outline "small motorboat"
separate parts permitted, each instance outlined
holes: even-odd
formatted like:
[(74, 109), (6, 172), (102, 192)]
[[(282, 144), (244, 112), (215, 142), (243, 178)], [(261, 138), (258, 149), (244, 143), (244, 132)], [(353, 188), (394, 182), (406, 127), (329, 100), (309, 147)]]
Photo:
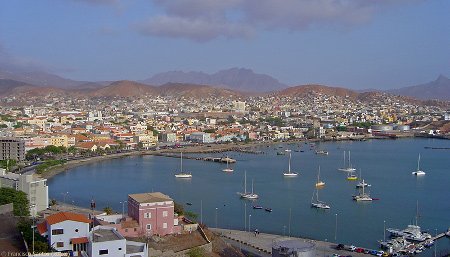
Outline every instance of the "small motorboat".
[(270, 212), (274, 211), (270, 208), (265, 208), (265, 211)]
[(193, 204), (189, 202), (188, 202), (185, 204), (191, 206)]
[(253, 208), (254, 209), (263, 209), (263, 207), (258, 205), (254, 205)]

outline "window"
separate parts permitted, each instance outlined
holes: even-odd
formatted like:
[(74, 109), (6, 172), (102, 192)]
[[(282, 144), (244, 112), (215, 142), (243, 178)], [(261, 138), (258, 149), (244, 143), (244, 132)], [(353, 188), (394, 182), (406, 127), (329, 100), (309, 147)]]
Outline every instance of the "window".
[(125, 232), (128, 232), (128, 229), (125, 229)]
[(151, 213), (144, 213), (144, 218), (151, 218)]
[(52, 235), (59, 235), (64, 234), (63, 229), (53, 229), (52, 231)]
[(167, 223), (163, 223), (163, 228), (166, 229), (167, 227)]
[(75, 229), (75, 232), (79, 232), (79, 230), (77, 229)]
[(119, 251), (123, 250), (121, 249), (123, 248), (118, 248)]
[(137, 231), (137, 228), (134, 228), (134, 231)]
[(151, 230), (151, 224), (147, 224), (146, 228), (148, 229), (146, 230)]
[(167, 217), (168, 215), (168, 211), (163, 211), (163, 217)]
[(59, 248), (62, 247), (64, 247), (64, 242), (57, 242), (56, 246)]
[(107, 249), (105, 250), (99, 250), (99, 255), (107, 255), (108, 254), (108, 250)]

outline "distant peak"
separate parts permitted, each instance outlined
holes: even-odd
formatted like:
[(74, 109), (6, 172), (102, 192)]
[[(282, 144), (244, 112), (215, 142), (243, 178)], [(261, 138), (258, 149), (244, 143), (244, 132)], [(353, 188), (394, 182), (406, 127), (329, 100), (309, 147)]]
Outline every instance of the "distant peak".
[(436, 80), (436, 81), (440, 81), (449, 80), (447, 77), (441, 74), (440, 74)]

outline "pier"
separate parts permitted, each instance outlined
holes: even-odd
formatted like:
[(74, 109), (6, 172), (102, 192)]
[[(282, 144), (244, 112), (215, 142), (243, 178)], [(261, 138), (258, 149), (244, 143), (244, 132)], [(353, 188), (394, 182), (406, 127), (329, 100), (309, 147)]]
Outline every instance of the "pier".
[(255, 236), (255, 232), (250, 232), (235, 230), (216, 228), (208, 228), (212, 231), (223, 238), (228, 242), (236, 247), (241, 248), (252, 248), (257, 255), (262, 256), (271, 256), (272, 252), (272, 246), (275, 241), (282, 240), (290, 240), (295, 239), (308, 242), (315, 244), (316, 252), (316, 256), (332, 256), (333, 254), (337, 254), (342, 256), (346, 256), (350, 255), (355, 256), (372, 256), (369, 254), (353, 252), (346, 250), (337, 250), (336, 247), (337, 244), (328, 242), (308, 239), (284, 236), (264, 233), (260, 233)]
[[(213, 162), (226, 163), (236, 163), (236, 160), (231, 158), (225, 157), (196, 157), (185, 155), (183, 155), (183, 159), (187, 159), (198, 160)], [(152, 153), (151, 155), (159, 156), (176, 158), (180, 158), (180, 155), (171, 153), (156, 152), (158, 153)]]

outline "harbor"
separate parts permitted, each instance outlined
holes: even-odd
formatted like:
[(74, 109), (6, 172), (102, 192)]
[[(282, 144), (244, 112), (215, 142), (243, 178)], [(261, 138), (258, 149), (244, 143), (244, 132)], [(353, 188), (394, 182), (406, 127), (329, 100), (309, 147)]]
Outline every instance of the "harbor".
[[(183, 169), (192, 173), (192, 178), (188, 180), (175, 179), (174, 175), (179, 169), (180, 159), (153, 155), (135, 156), (87, 164), (49, 179), (49, 197), (63, 202), (63, 193), (69, 192), (66, 201), (81, 206), (87, 206), (94, 197), (99, 207), (109, 206), (120, 211), (123, 194), (153, 191), (164, 191), (180, 204), (189, 203), (184, 209), (196, 213), (208, 227), (216, 227), (216, 214), (218, 227), (242, 231), (251, 214), (252, 226), (266, 233), (282, 235), (290, 230), (291, 237), (311, 238), (322, 241), (333, 241), (336, 233), (337, 242), (347, 245), (356, 245), (370, 249), (378, 249), (383, 238), (383, 220), (388, 227), (405, 228), (416, 215), (416, 202), (420, 203), (419, 224), (424, 231), (445, 230), (450, 224), (447, 205), (436, 205), (436, 202), (446, 203), (449, 193), (447, 172), (450, 162), (445, 151), (434, 151), (424, 150), (424, 146), (447, 147), (446, 141), (434, 141), (430, 139), (403, 139), (399, 140), (378, 140), (342, 142), (316, 142), (317, 148), (328, 150), (329, 156), (318, 155), (305, 144), (281, 144), (270, 147), (263, 146), (254, 149), (266, 152), (261, 155), (227, 152), (228, 157), (237, 160), (231, 167), (235, 170), (229, 173), (223, 172), (226, 163), (191, 159), (183, 160)], [(358, 182), (347, 180), (347, 173), (337, 170), (343, 167), (343, 152), (351, 150), (351, 163), (358, 177), (361, 169), (364, 180), (372, 186), (364, 188), (370, 196), (380, 200), (367, 202), (353, 200)], [(319, 191), (320, 200), (326, 202), (330, 208), (326, 210), (311, 208), (311, 196), (315, 189), (320, 164), (320, 180), (326, 183)], [(237, 193), (243, 191), (245, 170), (249, 189), (253, 179), (254, 191), (260, 197), (254, 202), (241, 199)], [(276, 151), (292, 149), (291, 169), (299, 174), (294, 177), (285, 177), (282, 173), (288, 170), (289, 154), (279, 156)], [(426, 172), (426, 176), (416, 177), (410, 173), (416, 169), (418, 153), (422, 153), (420, 167)], [(438, 252), (450, 249), (450, 240), (440, 239), (437, 248)], [(225, 153), (200, 155), (187, 154), (182, 156), (223, 158)], [(81, 183), (92, 190), (77, 193)], [(101, 193), (109, 188), (115, 188), (107, 194)], [(252, 205), (264, 207), (253, 210)], [(94, 181), (109, 181), (100, 184)]]

